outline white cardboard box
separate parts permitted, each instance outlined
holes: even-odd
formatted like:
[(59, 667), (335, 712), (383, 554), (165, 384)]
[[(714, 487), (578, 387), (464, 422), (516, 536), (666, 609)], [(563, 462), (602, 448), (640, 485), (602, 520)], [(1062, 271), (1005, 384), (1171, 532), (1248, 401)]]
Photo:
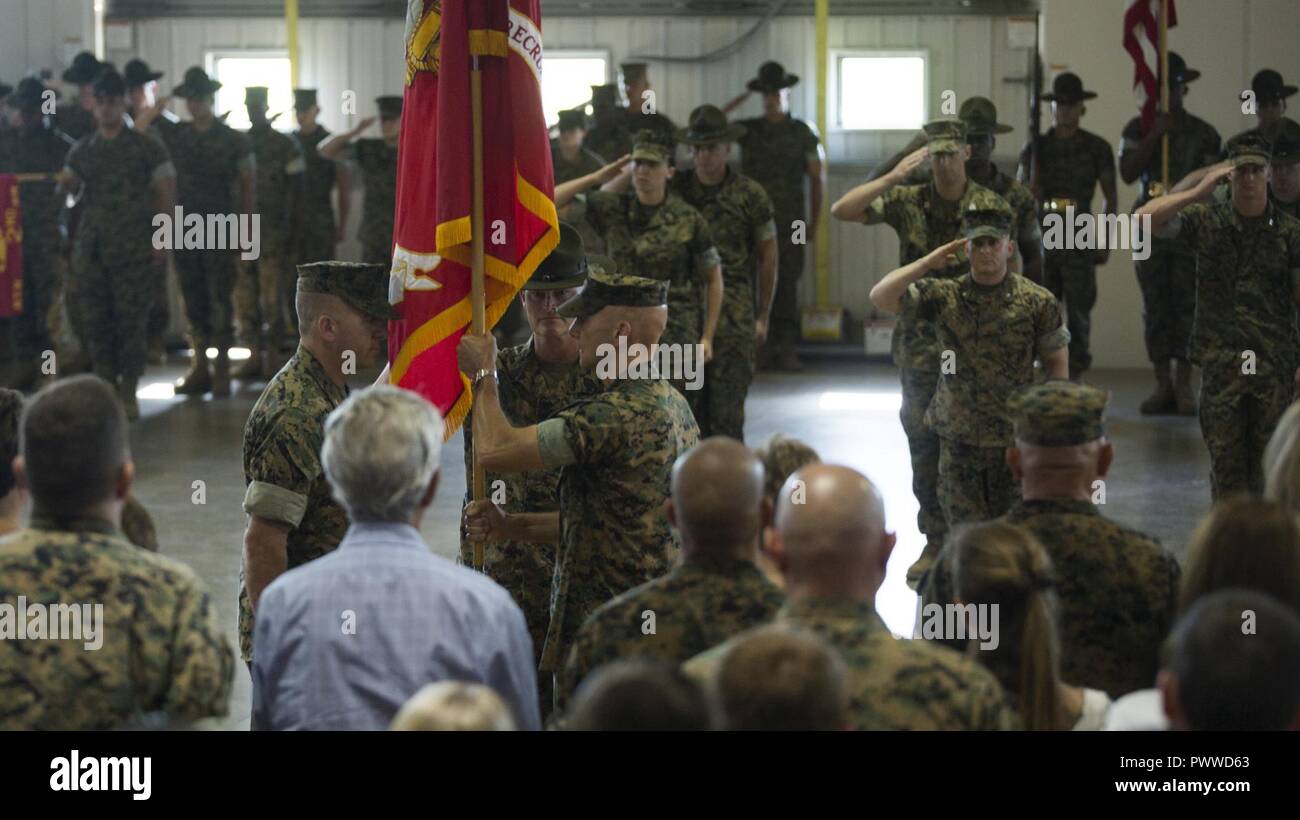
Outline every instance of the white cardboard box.
[(870, 319), (863, 322), (865, 354), (870, 356), (890, 355), (892, 335), (896, 324), (896, 319)]

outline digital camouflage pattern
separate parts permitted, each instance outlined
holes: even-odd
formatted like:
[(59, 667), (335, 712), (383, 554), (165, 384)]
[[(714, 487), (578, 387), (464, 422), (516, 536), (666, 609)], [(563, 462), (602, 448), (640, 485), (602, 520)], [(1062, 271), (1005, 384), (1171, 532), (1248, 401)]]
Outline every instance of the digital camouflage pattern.
[(293, 138), (276, 130), (269, 123), (250, 128), (246, 134), (255, 156), (257, 171), (256, 195), (260, 234), (260, 257), (255, 260), (240, 260), (235, 299), (240, 341), (256, 351), (265, 343), (277, 344), (284, 334), (283, 320), (286, 306), (282, 305), (282, 285), (286, 277), (293, 218), (288, 209), (292, 189), (299, 184), (306, 167), (300, 146)]
[(97, 127), (97, 122), (92, 112), (82, 108), (78, 100), (73, 100), (67, 103), (57, 106), (54, 121), (55, 127), (75, 140), (79, 140), (94, 133)]
[(1008, 412), (1013, 422), (1015, 441), (1036, 445), (1052, 447), (1081, 445), (1101, 438), (1105, 435), (1104, 416), (1109, 397), (1106, 391), (1084, 384), (1063, 379), (1050, 379), (1044, 382), (1025, 387), (1012, 394), (1007, 403)]
[[(536, 355), (531, 342), (498, 351), (496, 366), (499, 404), (511, 427), (530, 427), (556, 415), (573, 402), (597, 394), (600, 383), (576, 361), (568, 364), (543, 363)], [(554, 573), (557, 545), (552, 543), (489, 542), (484, 545), (484, 573), (506, 589), (524, 613), (538, 662), (540, 658), (550, 617), (551, 585)], [(559, 487), (560, 469), (510, 474), (486, 473), (485, 484), (489, 499), (495, 498), (500, 486), (505, 500), (501, 507), (509, 514), (560, 510)], [(467, 501), (472, 494), (472, 425), (466, 424), (463, 428)], [(544, 713), (549, 711), (550, 674), (538, 680)], [(473, 544), (462, 537), (461, 552), (463, 563), (472, 566)]]
[(1213, 497), (1240, 491), (1263, 492), (1262, 460), (1264, 448), (1282, 414), (1294, 399), (1294, 375), (1300, 364), (1300, 343), (1294, 289), (1300, 285), (1300, 222), (1270, 207), (1260, 219), (1243, 219), (1230, 202), (1188, 205), (1177, 217), (1178, 239), (1196, 254), (1196, 307), (1190, 358), (1202, 368), (1200, 423), (1210, 456)]
[(958, 279), (923, 278), (911, 284), (901, 300), (903, 321), (918, 320), (936, 328), (938, 349), (951, 352), (951, 368), (943, 369), (935, 396), (924, 419), (940, 437), (979, 447), (1004, 447), (1012, 443), (1012, 423), (1005, 404), (1013, 391), (1034, 381), (1034, 361), (1067, 345), (1070, 332), (1064, 327), (1060, 307), (1049, 291), (1012, 272), (995, 286), (979, 285), (969, 273)]
[(67, 155), (66, 167), (81, 184), (83, 206), (72, 251), (66, 297), (84, 317), (87, 348), (96, 372), (114, 385), (117, 374), (134, 379), (143, 374), (147, 359), (147, 323), (157, 284), (157, 273), (152, 259), (154, 227), (152, 223), (157, 207), (156, 184), (176, 174), (165, 145), (151, 137), (125, 128), (111, 140), (96, 133), (80, 141)]
[(359, 237), (362, 244), (362, 261), (387, 265), (391, 267), (395, 201), (397, 180), (397, 146), (378, 138), (358, 139), (348, 146), (347, 158), (355, 162), (362, 172), (364, 181), (364, 196)]
[[(1185, 243), (1175, 239), (1155, 237), (1150, 240), (1151, 255), (1148, 259), (1134, 262), (1143, 301), (1144, 339), (1150, 361), (1158, 364), (1174, 359), (1186, 359), (1195, 307), (1195, 255)], [(1220, 156), (1221, 140), (1216, 130), (1206, 122), (1184, 111), (1177, 115), (1177, 121), (1169, 130), (1169, 182), (1171, 186), (1192, 171), (1217, 162)], [(1134, 209), (1147, 202), (1150, 183), (1160, 183), (1162, 150), (1158, 145), (1140, 174), (1141, 188)], [(1124, 153), (1135, 149), (1141, 140), (1140, 119), (1135, 117), (1124, 127), (1119, 159), (1122, 166)]]
[[(777, 622), (811, 631), (835, 650), (847, 667), (851, 728), (862, 731), (879, 730), (1009, 730), (1021, 728), (1016, 714), (1008, 704), (1002, 687), (988, 670), (956, 652), (921, 641), (894, 638), (870, 602), (827, 598), (815, 598), (788, 602), (777, 615)], [(723, 656), (736, 643), (734, 639), (685, 663), (685, 672), (698, 680), (713, 681)]]
[[(320, 125), (309, 135), (299, 130), (294, 133), (303, 152), (306, 167), (296, 229), (296, 247), (292, 262), (299, 264), (335, 259), (336, 219), (330, 197), (336, 183), (337, 165), (334, 161), (319, 154), (318, 147), (332, 134)], [(287, 293), (292, 296), (294, 289), (291, 275), (286, 286)]]
[(101, 647), (87, 651), (84, 638), (16, 640), (16, 633), (0, 641), (0, 730), (110, 730), (143, 713), (165, 711), (171, 717), (187, 721), (226, 715), (233, 674), (233, 657), (205, 588), (190, 567), (129, 545), (104, 521), (57, 522), (34, 518), (30, 527), (0, 540), (0, 602), (16, 608), (18, 595), (26, 598), (27, 605), (80, 607), (102, 605)]
[[(348, 520), (343, 508), (333, 499), (320, 462), (325, 418), (346, 399), (348, 389), (334, 384), (312, 354), (300, 345), (287, 364), (272, 378), (252, 410), (244, 428), (242, 459), (246, 490), (243, 505), (244, 512), (291, 526), (287, 539), (288, 570), (319, 557), (335, 549), (347, 530)], [(239, 625), (241, 655), (245, 661), (252, 659), (252, 611), (241, 573)]]
[[(1113, 698), (1153, 686), (1158, 667), (1160, 648), (1174, 620), (1180, 570), (1176, 559), (1153, 538), (1106, 519), (1091, 501), (1042, 499), (1017, 502), (1003, 520), (1026, 529), (1042, 543), (1055, 569), (1059, 604), (1058, 631), (1061, 643), (1061, 678), (1069, 684), (1103, 690)], [(924, 603), (952, 603), (951, 549), (945, 549), (921, 592)]]
[(661, 344), (695, 345), (702, 335), (705, 310), (705, 290), (701, 272), (720, 262), (711, 232), (702, 214), (670, 190), (663, 202), (655, 206), (642, 205), (633, 191), (618, 194), (594, 190), (586, 196), (586, 219), (604, 239), (607, 255), (614, 260), (619, 271), (669, 283), (668, 324), (660, 340)]
[(964, 524), (989, 520), (1005, 514), (1021, 496), (1020, 486), (1006, 464), (1005, 447), (986, 447), (967, 444), (940, 436), (937, 489), (938, 501), (945, 520), (945, 530)]
[(767, 193), (772, 203), (778, 246), (778, 283), (773, 302), (769, 337), (774, 346), (790, 349), (801, 336), (797, 286), (805, 265), (806, 248), (813, 238), (808, 234), (802, 244), (793, 242), (795, 220), (809, 225), (808, 205), (805, 183), (810, 162), (820, 160), (818, 149), (820, 141), (815, 127), (804, 121), (788, 116), (777, 123), (762, 117), (738, 120), (747, 131), (738, 141), (742, 149), (741, 168), (744, 174), (758, 182)]
[[(1039, 145), (1038, 174), (1042, 200), (1040, 218), (1050, 212), (1058, 212), (1064, 217), (1066, 207), (1073, 203), (1075, 213), (1092, 213), (1092, 200), (1098, 184), (1116, 181), (1116, 160), (1110, 144), (1100, 136), (1081, 129), (1069, 138), (1057, 136), (1053, 127), (1041, 138)], [(1082, 249), (1054, 249), (1043, 247), (1043, 284), (1064, 302), (1071, 338), (1069, 346), (1069, 365), (1072, 376), (1086, 371), (1091, 365), (1090, 341), (1091, 313), (1097, 298), (1096, 272), (1093, 251)], [(1027, 143), (1021, 155), (1020, 182), (1026, 182), (1029, 172), (1032, 146)]]
[(1274, 196), (1270, 190), (1270, 201), (1275, 209), (1296, 219), (1300, 219), (1300, 198), (1289, 203), (1284, 202)]
[[(247, 137), (218, 120), (205, 130), (199, 131), (192, 122), (184, 122), (161, 133), (168, 143), (177, 168), (177, 202), (186, 214), (238, 214), (242, 210), (234, 196), (241, 171), (256, 171), (256, 160)], [(213, 345), (223, 349), (232, 347), (234, 318), (233, 296), (239, 261), (237, 250), (209, 247), (202, 249), (175, 249), (173, 254), (183, 295), (191, 342), (196, 350)], [(210, 245), (216, 245), (216, 237), (206, 237)]]
[[(35, 364), (43, 351), (54, 347), (50, 329), (50, 312), (63, 285), (64, 260), (59, 222), (64, 200), (56, 194), (56, 182), (51, 181), (20, 183), (23, 272), (22, 279), (22, 314), (14, 321), (15, 355)], [(0, 129), (0, 173), (26, 173), (55, 174), (63, 169), (69, 150), (75, 143), (69, 136), (41, 122), (9, 130)]]
[(551, 616), (542, 657), (542, 669), (557, 672), (577, 631), (586, 618), (605, 601), (667, 572), (680, 550), (680, 540), (663, 515), (663, 502), (669, 496), (673, 462), (698, 442), (698, 428), (686, 400), (663, 379), (626, 379), (613, 382), (600, 393), (572, 404), (556, 417), (565, 422), (565, 437), (577, 461), (562, 469), (560, 483), (561, 541), (552, 588)]
[(694, 173), (676, 175), (671, 182), (674, 192), (699, 211), (708, 225), (721, 261), (724, 289), (722, 306), (714, 342), (714, 358), (706, 367), (704, 412), (701, 421), (702, 435), (724, 435), (743, 442), (744, 403), (754, 372), (758, 255), (759, 244), (776, 236), (771, 200), (757, 182), (728, 168), (722, 183), (705, 187)]
[[(622, 594), (598, 608), (579, 629), (557, 683), (557, 708), (563, 710), (578, 685), (595, 669), (622, 658), (652, 656), (678, 665), (746, 630), (772, 621), (784, 601), (784, 594), (766, 578), (752, 561), (724, 561), (693, 559), (681, 563), (664, 576)], [(647, 632), (647, 613), (653, 613), (653, 630)]]

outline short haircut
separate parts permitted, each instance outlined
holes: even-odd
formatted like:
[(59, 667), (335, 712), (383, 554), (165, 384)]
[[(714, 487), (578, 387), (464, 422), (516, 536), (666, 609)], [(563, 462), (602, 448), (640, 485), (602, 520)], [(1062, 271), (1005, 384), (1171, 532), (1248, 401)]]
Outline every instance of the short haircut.
[(849, 694), (845, 666), (836, 653), (813, 634), (774, 625), (758, 629), (741, 638), (724, 656), (718, 669), (717, 692), (725, 730), (785, 731), (824, 731), (845, 729), (849, 724)]
[(389, 385), (377, 385), (353, 393), (326, 418), (321, 456), (322, 466), (333, 493), (352, 521), (402, 523), (411, 519), (438, 468), (444, 427), (438, 410), (425, 399), (410, 391)]
[(1228, 589), (1207, 595), (1195, 602), (1173, 630), (1168, 668), (1177, 680), (1178, 701), (1188, 728), (1204, 731), (1283, 731), (1292, 725), (1300, 712), (1300, 617), (1265, 594), (1250, 590)]
[(587, 678), (576, 692), (572, 710), (571, 728), (582, 731), (702, 731), (714, 728), (711, 708), (705, 692), (697, 683), (684, 675), (675, 665), (654, 658), (632, 658), (616, 661), (600, 668)]
[(396, 731), (514, 731), (516, 726), (509, 708), (493, 689), (483, 685), (448, 681), (442, 681), (424, 686), (403, 705), (393, 719), (390, 729)]
[(95, 375), (78, 375), (55, 383), (37, 393), (28, 404), (22, 416), (20, 447), (34, 504), (46, 512), (75, 514), (94, 504), (114, 498), (121, 467), (130, 459), (125, 415), (113, 388)]
[(0, 463), (0, 499), (8, 495), (15, 487), (15, 477), (12, 466), (19, 449), (19, 425), (23, 408), (24, 398), (21, 392), (7, 388), (0, 388)]

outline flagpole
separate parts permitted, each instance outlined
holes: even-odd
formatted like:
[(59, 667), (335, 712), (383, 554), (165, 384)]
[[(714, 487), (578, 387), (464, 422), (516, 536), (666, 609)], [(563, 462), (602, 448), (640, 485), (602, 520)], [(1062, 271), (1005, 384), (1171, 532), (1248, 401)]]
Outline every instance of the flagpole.
[[(481, 76), (478, 56), (474, 54), (471, 59), (472, 163), (472, 213), (471, 217), (472, 239), (471, 247), (472, 277), (471, 282), (472, 334), (485, 334), (485, 282), (483, 175)], [(478, 436), (473, 436), (473, 500), (482, 500), (486, 497), (485, 474), (477, 455)], [(476, 541), (473, 545), (473, 560), (474, 568), (481, 571), (484, 566), (484, 542)], [(471, 412), (471, 434), (474, 425)]]
[[(1167, 33), (1168, 0), (1161, 0), (1161, 12), (1159, 18), (1159, 57), (1161, 84), (1161, 98), (1160, 111), (1162, 115), (1169, 115), (1169, 87)], [(1167, 129), (1162, 135), (1162, 193), (1169, 193), (1169, 135)]]

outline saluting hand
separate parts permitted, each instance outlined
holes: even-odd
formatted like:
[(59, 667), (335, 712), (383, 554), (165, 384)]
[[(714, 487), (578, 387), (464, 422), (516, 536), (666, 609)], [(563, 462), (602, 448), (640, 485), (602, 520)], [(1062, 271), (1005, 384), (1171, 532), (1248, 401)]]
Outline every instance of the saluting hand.
[(602, 184), (611, 181), (619, 176), (623, 169), (631, 160), (631, 154), (625, 154), (617, 160), (606, 165), (596, 172), (597, 183)]
[(1209, 198), (1221, 180), (1228, 176), (1233, 167), (1230, 161), (1224, 160), (1212, 166), (1196, 187), (1197, 198)]
[(929, 154), (928, 146), (923, 146), (905, 157), (897, 164), (891, 174), (896, 180), (900, 181), (906, 179), (909, 174), (925, 161)]
[(372, 116), (362, 118), (355, 129), (355, 133), (359, 134), (362, 133), (372, 126), (376, 121), (376, 117)]
[(466, 537), (472, 542), (494, 542), (506, 540), (507, 515), (500, 507), (491, 501), (483, 500), (469, 502), (463, 511), (462, 524)]
[(966, 238), (962, 237), (953, 240), (933, 250), (924, 258), (925, 266), (929, 271), (938, 271), (960, 262), (964, 255), (964, 245), (968, 242)]

